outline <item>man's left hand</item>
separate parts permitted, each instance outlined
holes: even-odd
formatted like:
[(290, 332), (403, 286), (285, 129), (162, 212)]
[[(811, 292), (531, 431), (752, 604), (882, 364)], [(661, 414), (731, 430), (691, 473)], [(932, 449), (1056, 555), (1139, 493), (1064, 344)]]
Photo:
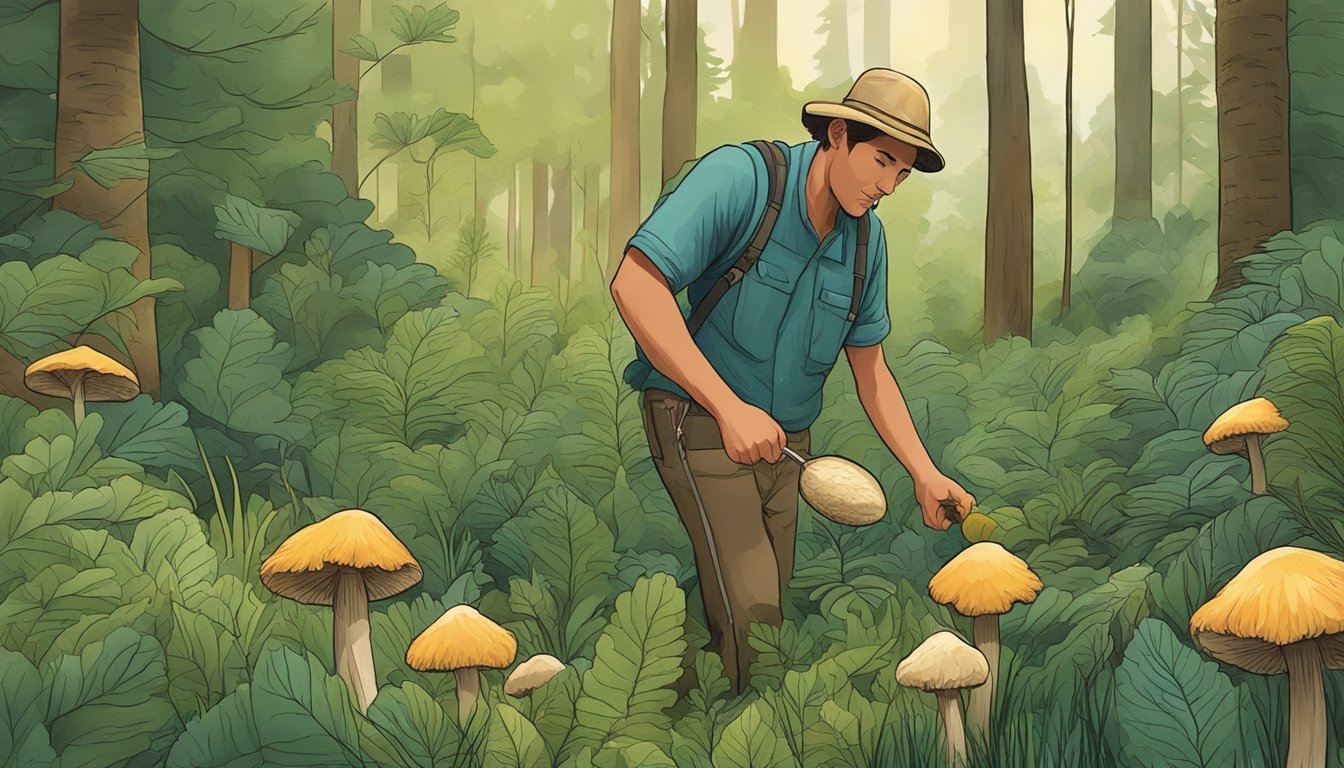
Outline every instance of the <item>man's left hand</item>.
[(952, 523), (948, 516), (948, 509), (941, 503), (949, 499), (955, 502), (957, 512), (963, 521), (975, 502), (974, 497), (954, 481), (938, 472), (934, 472), (916, 480), (915, 494), (921, 509), (925, 525), (934, 530), (946, 531)]

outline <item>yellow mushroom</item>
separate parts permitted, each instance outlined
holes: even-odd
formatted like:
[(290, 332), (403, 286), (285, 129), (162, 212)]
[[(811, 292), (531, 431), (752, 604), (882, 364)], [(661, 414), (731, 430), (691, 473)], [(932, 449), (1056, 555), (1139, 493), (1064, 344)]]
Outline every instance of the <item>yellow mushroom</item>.
[(517, 649), (515, 636), (469, 605), (455, 605), (413, 640), (406, 654), (407, 665), (419, 671), (452, 671), (455, 675), (460, 721), (464, 726), (479, 695), (479, 667), (506, 669), (514, 661)]
[(947, 767), (954, 768), (966, 760), (966, 742), (959, 697), (959, 689), (982, 687), (988, 678), (989, 670), (985, 656), (952, 632), (942, 631), (930, 636), (897, 665), (896, 678), (899, 684), (935, 694), (944, 728)]
[(24, 374), (25, 385), (32, 391), (73, 401), (73, 420), (78, 429), (84, 418), (86, 402), (131, 400), (140, 393), (140, 386), (134, 373), (117, 361), (87, 346), (81, 345), (40, 359), (27, 367)]
[(1220, 415), (1203, 435), (1203, 442), (1216, 454), (1238, 454), (1248, 458), (1251, 469), (1252, 493), (1259, 495), (1267, 493), (1266, 472), (1260, 443), (1265, 436), (1285, 430), (1289, 425), (1271, 401), (1261, 396), (1233, 406)]
[(1044, 585), (1024, 561), (994, 542), (979, 542), (965, 549), (945, 565), (929, 582), (930, 596), (938, 603), (951, 606), (961, 615), (973, 618), (973, 636), (975, 645), (985, 656), (989, 670), (989, 682), (971, 692), (969, 720), (987, 742), (994, 691), (998, 677), (1000, 654), (999, 615), (1007, 613), (1015, 602), (1032, 603)]
[(1195, 645), (1210, 656), (1256, 674), (1288, 674), (1290, 731), (1287, 768), (1323, 768), (1326, 764), (1326, 709), (1321, 668), (1344, 669), (1344, 563), (1314, 550), (1280, 546), (1257, 556), (1191, 617), (1190, 629)]
[(291, 535), (262, 565), (260, 575), (263, 584), (274, 593), (307, 604), (333, 606), (333, 645), (337, 673), (347, 682), (361, 711), (366, 712), (377, 691), (370, 635), (368, 603), (397, 595), (422, 580), (422, 568), (407, 549), (377, 517), (361, 509), (340, 511)]

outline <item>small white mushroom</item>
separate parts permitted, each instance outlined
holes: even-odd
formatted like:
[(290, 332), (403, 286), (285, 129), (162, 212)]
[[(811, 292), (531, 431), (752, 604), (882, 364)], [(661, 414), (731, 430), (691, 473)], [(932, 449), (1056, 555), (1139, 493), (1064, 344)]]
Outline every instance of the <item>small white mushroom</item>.
[(966, 761), (966, 747), (964, 726), (958, 690), (979, 686), (985, 683), (989, 675), (988, 664), (983, 654), (967, 644), (953, 632), (943, 631), (932, 635), (900, 662), (896, 671), (896, 680), (902, 685), (935, 694), (941, 719), (944, 726), (947, 766), (953, 768)]

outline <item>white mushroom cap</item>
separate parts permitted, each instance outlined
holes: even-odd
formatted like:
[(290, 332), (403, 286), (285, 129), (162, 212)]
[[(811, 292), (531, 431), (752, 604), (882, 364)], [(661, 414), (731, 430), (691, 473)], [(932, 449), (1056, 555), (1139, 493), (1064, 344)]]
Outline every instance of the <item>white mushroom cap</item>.
[(507, 677), (504, 687), (506, 693), (511, 696), (520, 697), (528, 695), (547, 682), (564, 669), (565, 665), (553, 656), (546, 654), (536, 654), (521, 664)]
[(983, 654), (952, 632), (942, 631), (932, 635), (900, 662), (896, 671), (896, 679), (901, 685), (929, 692), (946, 691), (979, 686), (987, 681), (989, 673), (988, 664)]

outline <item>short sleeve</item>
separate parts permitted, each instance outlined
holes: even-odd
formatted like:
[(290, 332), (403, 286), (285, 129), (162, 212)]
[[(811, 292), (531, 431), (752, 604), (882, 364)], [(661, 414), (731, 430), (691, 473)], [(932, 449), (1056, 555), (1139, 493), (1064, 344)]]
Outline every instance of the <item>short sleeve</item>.
[(666, 277), (674, 294), (687, 287), (705, 272), (718, 256), (745, 237), (755, 208), (760, 177), (764, 172), (762, 159), (760, 172), (749, 148), (731, 144), (721, 146), (703, 156), (667, 198), (640, 226), (626, 246), (640, 249)]
[(871, 216), (872, 226), (877, 236), (875, 245), (869, 259), (870, 268), (864, 282), (863, 292), (857, 316), (845, 339), (844, 346), (863, 347), (878, 344), (888, 335), (891, 326), (887, 304), (887, 249), (884, 230), (876, 216)]

